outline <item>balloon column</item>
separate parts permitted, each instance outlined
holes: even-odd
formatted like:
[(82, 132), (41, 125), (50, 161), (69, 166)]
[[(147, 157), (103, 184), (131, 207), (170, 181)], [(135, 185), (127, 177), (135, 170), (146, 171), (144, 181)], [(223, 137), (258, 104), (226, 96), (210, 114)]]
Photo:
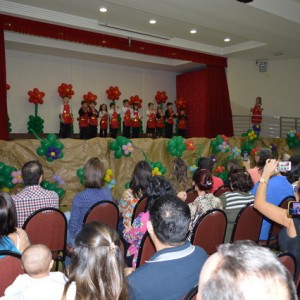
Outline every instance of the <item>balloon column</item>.
[(14, 167), (9, 166), (2, 162), (0, 162), (0, 189), (5, 192), (9, 192), (11, 188), (12, 188), (16, 185), (13, 182), (14, 177), (12, 175), (13, 172), (17, 172), (17, 169)]
[(155, 94), (155, 99), (158, 105), (159, 103), (161, 107), (162, 109), (162, 104), (165, 103), (168, 98), (168, 97), (165, 91), (157, 91), (156, 96)]
[(58, 88), (58, 92), (60, 97), (62, 97), (62, 98), (66, 96), (70, 99), (71, 99), (74, 94), (73, 88), (72, 84), (70, 84), (62, 83)]
[(172, 156), (181, 157), (183, 153), (187, 148), (185, 142), (184, 144), (184, 139), (180, 136), (176, 136), (169, 140), (168, 139), (167, 149), (168, 151)]
[(119, 98), (121, 94), (121, 93), (118, 87), (116, 85), (115, 87), (111, 86), (106, 90), (107, 98), (110, 100), (114, 100), (112, 101), (119, 100)]
[(31, 91), (28, 91), (29, 98), (28, 100), (29, 102), (34, 104), (35, 106), (35, 112), (34, 116), (32, 115), (29, 116), (29, 120), (27, 124), (28, 126), (28, 133), (30, 133), (31, 129), (38, 133), (43, 133), (44, 124), (44, 120), (40, 117), (38, 115), (38, 104), (43, 104), (44, 101), (43, 98), (45, 95), (45, 93), (41, 91), (37, 88), (35, 88)]
[(118, 136), (115, 141), (110, 143), (109, 145), (109, 149), (113, 151), (114, 151), (114, 157), (118, 159), (122, 157), (122, 156), (129, 157), (131, 156), (131, 154), (134, 150), (132, 143), (132, 141), (122, 136)]
[(288, 130), (287, 137), (287, 142), (290, 149), (294, 148), (295, 147), (300, 145), (300, 131), (297, 132), (296, 130), (290, 130), (289, 132)]

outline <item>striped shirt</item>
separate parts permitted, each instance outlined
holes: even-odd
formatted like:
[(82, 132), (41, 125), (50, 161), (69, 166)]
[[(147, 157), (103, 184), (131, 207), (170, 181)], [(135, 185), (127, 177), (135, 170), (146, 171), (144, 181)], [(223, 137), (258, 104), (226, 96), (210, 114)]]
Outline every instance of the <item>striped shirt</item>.
[(235, 191), (231, 192), (227, 192), (220, 196), (221, 202), (222, 200), (223, 205), (226, 210), (235, 209), (240, 209), (250, 202), (253, 201), (254, 201), (255, 196), (253, 195), (252, 194)]

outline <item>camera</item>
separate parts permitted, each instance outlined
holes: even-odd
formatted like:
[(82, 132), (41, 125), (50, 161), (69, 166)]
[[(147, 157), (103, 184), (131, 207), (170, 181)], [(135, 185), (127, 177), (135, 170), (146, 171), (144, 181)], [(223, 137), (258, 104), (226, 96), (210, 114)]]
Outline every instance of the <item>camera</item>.
[(244, 161), (248, 161), (249, 156), (248, 152), (243, 152), (243, 159)]
[(291, 171), (291, 162), (289, 161), (282, 161), (278, 163), (277, 167), (277, 171), (280, 172), (284, 172)]
[(294, 201), (290, 201), (288, 204), (288, 215), (292, 216), (293, 217), (300, 217), (300, 202)]

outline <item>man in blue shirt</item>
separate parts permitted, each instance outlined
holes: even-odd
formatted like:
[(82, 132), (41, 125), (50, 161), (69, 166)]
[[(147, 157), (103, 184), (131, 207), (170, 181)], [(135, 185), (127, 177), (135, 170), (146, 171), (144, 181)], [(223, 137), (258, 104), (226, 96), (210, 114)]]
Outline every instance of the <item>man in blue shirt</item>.
[(160, 299), (182, 299), (184, 295), (188, 293), (197, 283), (200, 271), (207, 257), (207, 255), (203, 249), (197, 246), (192, 245), (186, 239), (189, 229), (191, 218), (189, 206), (177, 197), (172, 195), (164, 195), (155, 203), (150, 210), (150, 220), (147, 224), (148, 231), (157, 251), (147, 262), (132, 273), (128, 277), (130, 288), (130, 299), (143, 299), (147, 300)]

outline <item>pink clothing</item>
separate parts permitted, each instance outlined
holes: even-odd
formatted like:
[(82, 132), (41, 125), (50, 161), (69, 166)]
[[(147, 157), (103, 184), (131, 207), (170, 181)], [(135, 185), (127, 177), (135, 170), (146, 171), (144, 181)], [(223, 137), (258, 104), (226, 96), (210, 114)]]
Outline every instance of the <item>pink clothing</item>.
[(260, 180), (261, 176), (261, 174), (258, 168), (259, 167), (255, 167), (251, 169), (249, 169), (247, 170), (251, 177), (254, 184), (258, 182)]
[(213, 186), (211, 192), (212, 194), (220, 187), (224, 185), (223, 180), (221, 178), (214, 176), (213, 177)]

